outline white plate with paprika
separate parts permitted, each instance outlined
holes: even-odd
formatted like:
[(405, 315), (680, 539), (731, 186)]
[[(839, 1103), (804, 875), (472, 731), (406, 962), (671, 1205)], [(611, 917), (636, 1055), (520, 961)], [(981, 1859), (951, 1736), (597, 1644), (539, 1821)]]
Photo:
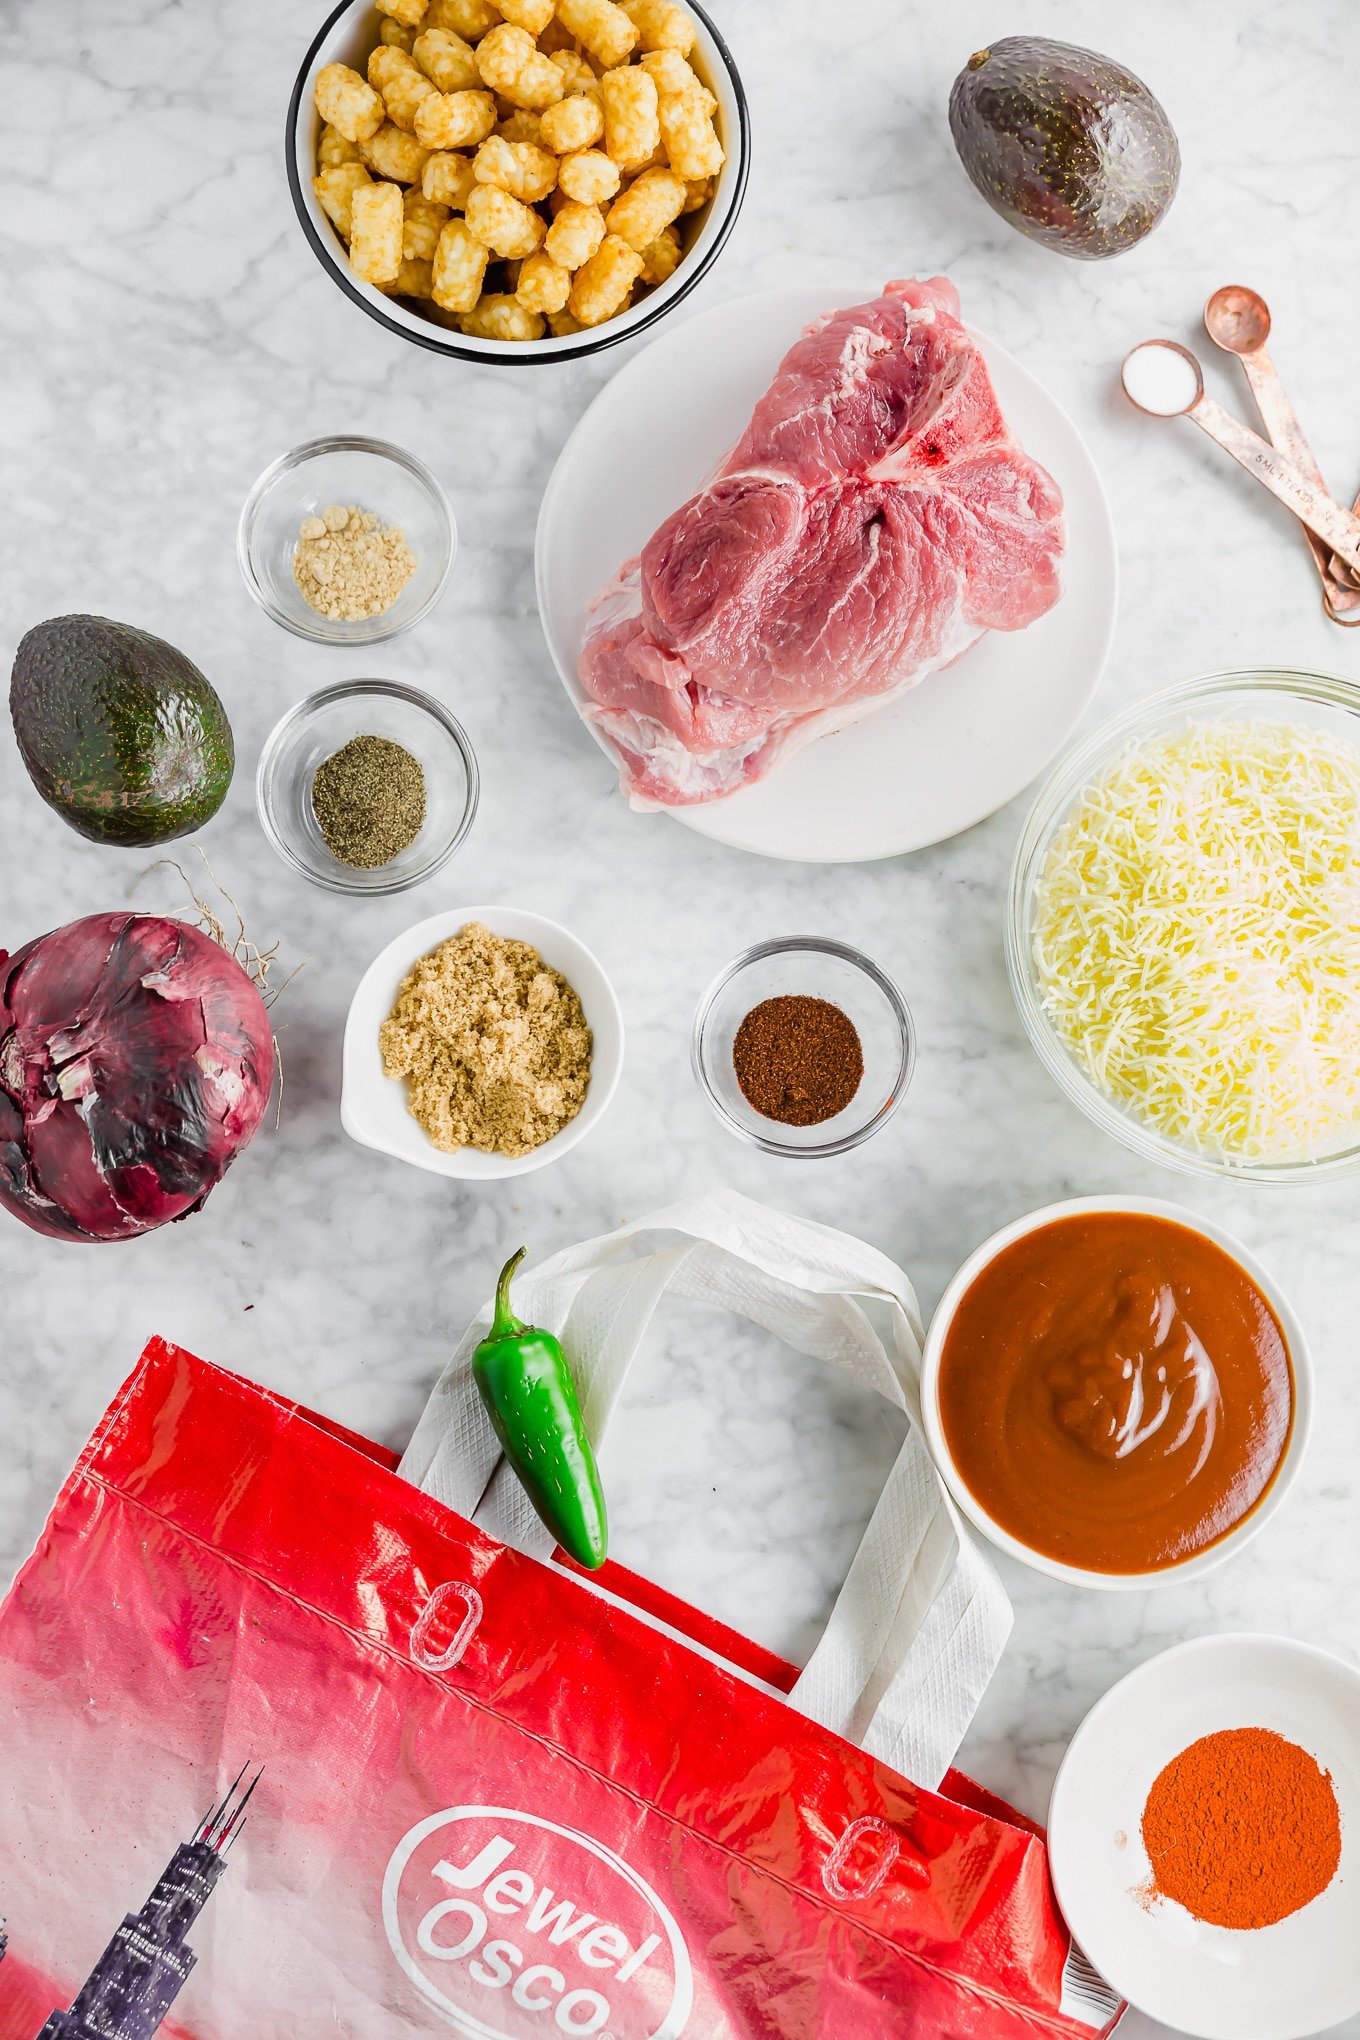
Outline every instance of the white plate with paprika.
[(1080, 1726), (1055, 1779), (1049, 1818), (1050, 1861), (1057, 1896), (1076, 1942), (1111, 1985), (1147, 2015), (1204, 2040), (1301, 2040), (1360, 2012), (1360, 1670), (1321, 1649), (1270, 1636), (1224, 1635), (1186, 1642), (1141, 1665), (1107, 1693)]

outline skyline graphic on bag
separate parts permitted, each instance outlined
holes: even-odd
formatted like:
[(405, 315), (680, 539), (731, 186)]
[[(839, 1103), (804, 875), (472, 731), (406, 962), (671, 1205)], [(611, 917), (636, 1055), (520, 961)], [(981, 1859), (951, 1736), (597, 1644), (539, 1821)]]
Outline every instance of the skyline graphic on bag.
[[(186, 1940), (227, 1867), (227, 1855), (245, 1823), (245, 1810), (262, 1776), (262, 1768), (245, 1786), (246, 1764), (221, 1802), (206, 1815), (189, 1842), (178, 1846), (140, 1911), (126, 1915), (68, 2010), (53, 2010), (36, 2040), (152, 2040), (197, 1962)], [(0, 1932), (0, 1957), (4, 1956), (4, 1936)]]

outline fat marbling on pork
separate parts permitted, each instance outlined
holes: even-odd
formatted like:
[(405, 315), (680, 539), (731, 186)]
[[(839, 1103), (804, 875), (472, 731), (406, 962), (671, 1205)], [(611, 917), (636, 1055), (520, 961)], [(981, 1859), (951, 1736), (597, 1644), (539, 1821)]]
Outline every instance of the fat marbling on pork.
[(585, 715), (618, 754), (624, 791), (638, 808), (715, 801), (764, 776), (788, 750), (873, 711), (955, 659), (987, 630), (1023, 630), (1058, 601), (1064, 536), (1061, 493), (1052, 478), (1019, 447), (1001, 414), (982, 355), (960, 319), (958, 294), (948, 279), (890, 281), (876, 300), (829, 314), (810, 325), (785, 356), (740, 440), (703, 488), (672, 515), (596, 599), (578, 667)]

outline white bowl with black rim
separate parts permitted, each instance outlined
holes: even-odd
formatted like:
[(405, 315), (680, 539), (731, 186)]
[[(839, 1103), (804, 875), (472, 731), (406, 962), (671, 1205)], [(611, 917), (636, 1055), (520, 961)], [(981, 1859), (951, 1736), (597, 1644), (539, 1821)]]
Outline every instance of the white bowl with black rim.
[(746, 96), (728, 46), (696, 0), (683, 0), (698, 32), (691, 61), (719, 102), (715, 122), (727, 156), (711, 201), (681, 222), (686, 235), (685, 255), (672, 276), (624, 312), (582, 333), (527, 342), (504, 342), (471, 337), (437, 323), (413, 301), (393, 298), (359, 279), (350, 268), (345, 246), (312, 191), (321, 123), (313, 102), (316, 76), (325, 65), (341, 61), (365, 75), (368, 56), (378, 40), (381, 17), (370, 0), (341, 0), (317, 31), (297, 74), (287, 114), (286, 171), (295, 209), (310, 246), (328, 275), (352, 302), (390, 332), (440, 355), (472, 361), (539, 363), (587, 356), (655, 327), (711, 269), (731, 233), (745, 194), (750, 166), (750, 123)]

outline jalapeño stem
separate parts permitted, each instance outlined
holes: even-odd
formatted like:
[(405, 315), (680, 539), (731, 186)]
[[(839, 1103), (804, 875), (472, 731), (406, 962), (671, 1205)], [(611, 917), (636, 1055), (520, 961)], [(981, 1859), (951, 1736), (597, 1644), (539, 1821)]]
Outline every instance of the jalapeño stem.
[(527, 1250), (522, 1246), (509, 1259), (500, 1273), (496, 1289), (494, 1314), (488, 1337), (492, 1340), (519, 1336), (526, 1330), (525, 1325), (512, 1310), (509, 1299), (509, 1290), (512, 1279)]

